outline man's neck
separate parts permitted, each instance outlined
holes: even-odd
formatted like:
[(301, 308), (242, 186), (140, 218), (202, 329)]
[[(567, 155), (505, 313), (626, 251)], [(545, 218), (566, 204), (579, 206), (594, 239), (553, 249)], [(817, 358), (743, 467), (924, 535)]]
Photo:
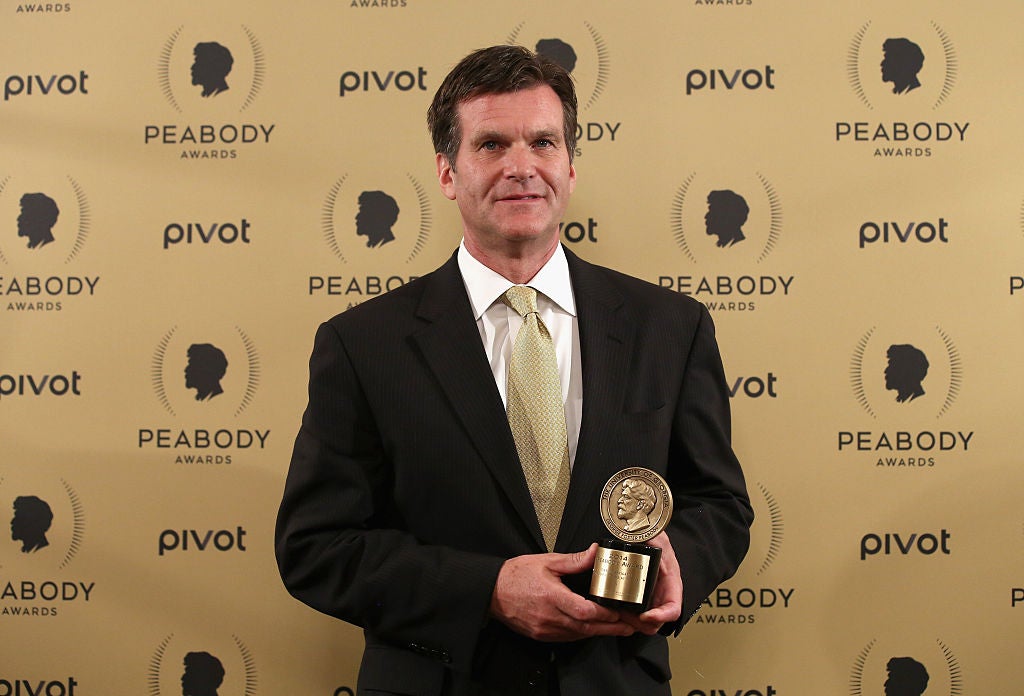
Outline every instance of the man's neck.
[(544, 247), (529, 243), (495, 251), (481, 248), (471, 243), (469, 239), (465, 240), (467, 249), (472, 256), (482, 264), (515, 284), (525, 284), (533, 278), (554, 254), (559, 242), (557, 236), (553, 242)]

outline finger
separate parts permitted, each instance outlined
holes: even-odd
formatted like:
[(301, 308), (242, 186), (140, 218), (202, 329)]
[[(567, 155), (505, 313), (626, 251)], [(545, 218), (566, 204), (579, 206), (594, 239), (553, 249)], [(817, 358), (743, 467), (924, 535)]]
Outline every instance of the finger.
[(593, 569), (597, 546), (596, 541), (585, 550), (567, 554), (547, 554), (549, 561), (547, 565), (549, 569), (559, 575), (564, 575), (584, 572)]

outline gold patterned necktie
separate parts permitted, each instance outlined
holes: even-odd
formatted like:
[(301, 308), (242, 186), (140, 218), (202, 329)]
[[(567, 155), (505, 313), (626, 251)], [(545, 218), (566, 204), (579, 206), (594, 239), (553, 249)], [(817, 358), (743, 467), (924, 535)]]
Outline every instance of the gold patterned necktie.
[(570, 473), (565, 420), (558, 369), (551, 335), (538, 316), (535, 290), (525, 286), (513, 286), (503, 296), (504, 301), (523, 317), (523, 323), (516, 337), (509, 366), (507, 384), (507, 414), (515, 443), (547, 549), (553, 551), (568, 490)]

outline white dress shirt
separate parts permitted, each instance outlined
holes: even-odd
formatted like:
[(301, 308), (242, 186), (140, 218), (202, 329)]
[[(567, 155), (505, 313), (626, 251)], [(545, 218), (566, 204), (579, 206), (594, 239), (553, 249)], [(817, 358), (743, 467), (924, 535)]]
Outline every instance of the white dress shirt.
[[(551, 258), (526, 285), (536, 290), (539, 316), (551, 335), (558, 365), (566, 424), (570, 465), (574, 464), (582, 410), (582, 379), (578, 325), (574, 298), (565, 254), (560, 244)], [(503, 403), (507, 404), (507, 382), (508, 366), (516, 336), (523, 318), (500, 298), (513, 283), (474, 258), (462, 242), (457, 259), (488, 361)]]

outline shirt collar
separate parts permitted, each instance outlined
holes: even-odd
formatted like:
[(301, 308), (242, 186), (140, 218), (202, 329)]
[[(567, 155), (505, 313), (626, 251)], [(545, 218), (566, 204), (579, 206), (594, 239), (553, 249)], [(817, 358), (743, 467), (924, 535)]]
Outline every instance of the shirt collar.
[[(458, 263), (474, 313), (474, 318), (478, 320), (487, 310), (513, 283), (481, 263), (468, 252), (463, 241), (458, 250)], [(575, 317), (576, 312), (567, 260), (560, 243), (552, 256), (527, 284), (551, 300), (567, 313)]]

